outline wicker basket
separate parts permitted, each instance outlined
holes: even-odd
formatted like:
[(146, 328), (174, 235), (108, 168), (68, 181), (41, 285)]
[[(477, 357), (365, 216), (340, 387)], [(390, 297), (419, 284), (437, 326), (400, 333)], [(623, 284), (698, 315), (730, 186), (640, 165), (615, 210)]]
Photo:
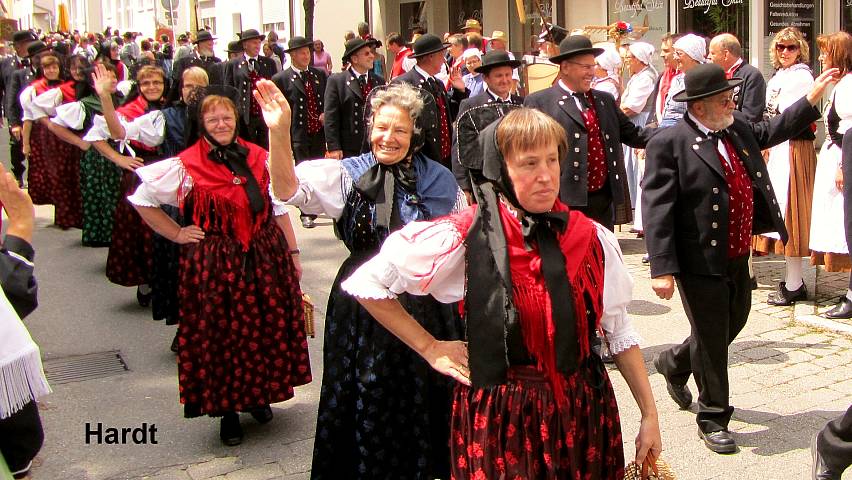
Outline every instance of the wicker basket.
[[(658, 476), (651, 472), (647, 480), (676, 480), (675, 474), (667, 463), (661, 459), (659, 457), (656, 462), (658, 472)], [(625, 473), (624, 480), (641, 480), (641, 467), (637, 466), (635, 462), (631, 461), (625, 468)]]
[(308, 294), (303, 294), (302, 296), (304, 313), (305, 333), (312, 338), (315, 338), (314, 306)]

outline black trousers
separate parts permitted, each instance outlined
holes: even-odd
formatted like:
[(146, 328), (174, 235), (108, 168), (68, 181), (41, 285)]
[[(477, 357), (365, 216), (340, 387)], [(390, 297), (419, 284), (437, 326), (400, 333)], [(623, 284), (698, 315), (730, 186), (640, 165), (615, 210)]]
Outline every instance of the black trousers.
[[(308, 160), (324, 158), (325, 154), (325, 141), (324, 134), (321, 132), (315, 135), (307, 137), (306, 142), (293, 142), (292, 146), (295, 163), (298, 164), (304, 161)], [(306, 218), (316, 218), (316, 215), (309, 215), (301, 213), (299, 217)]]
[(10, 161), (13, 175), (20, 181), (23, 179), (26, 168), (25, 163), (25, 158), (22, 152), (22, 142), (17, 142), (11, 132), (11, 127), (9, 127), (9, 133), (10, 139), (9, 143), (10, 147)]
[(36, 402), (32, 400), (20, 410), (9, 417), (0, 421), (0, 451), (12, 473), (25, 469), (40, 450), (44, 439), (44, 434)]
[(613, 198), (609, 184), (605, 183), (604, 187), (594, 192), (588, 192), (587, 206), (576, 206), (572, 208), (583, 213), (588, 217), (596, 221), (612, 232), (614, 229), (614, 219)]
[[(844, 208), (844, 223), (847, 246), (852, 250), (852, 133), (847, 133), (844, 137), (842, 152), (842, 171), (844, 180), (843, 184)], [(852, 274), (850, 274), (849, 285), (849, 289), (852, 290)]]
[(726, 429), (734, 409), (729, 403), (728, 360), (728, 347), (745, 325), (750, 311), (751, 293), (747, 256), (729, 260), (724, 276), (697, 275), (686, 273), (677, 274), (676, 280), (684, 308), (691, 326), (690, 336), (681, 344), (660, 353), (661, 372), (674, 384), (685, 384), (691, 373), (695, 378), (699, 393), (697, 422), (701, 431), (710, 432)]
[(822, 430), (817, 434), (817, 449), (821, 454), (828, 467), (837, 472), (841, 473), (852, 464), (852, 406), (850, 406), (844, 415), (828, 422)]
[(244, 122), (241, 122), (240, 131), (240, 136), (242, 139), (255, 144), (267, 150), (269, 149), (268, 129), (262, 117), (250, 117), (248, 123)]

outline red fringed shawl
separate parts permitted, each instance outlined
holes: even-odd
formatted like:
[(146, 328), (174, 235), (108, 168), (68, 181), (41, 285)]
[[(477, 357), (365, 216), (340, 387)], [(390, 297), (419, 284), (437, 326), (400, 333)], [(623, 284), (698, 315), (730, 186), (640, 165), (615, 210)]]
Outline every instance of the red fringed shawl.
[[(244, 251), (248, 250), (253, 235), (267, 220), (269, 208), (265, 208), (262, 212), (255, 216), (252, 211), (244, 186), (245, 179), (239, 179), (239, 183), (235, 183), (235, 175), (224, 165), (208, 160), (208, 154), (211, 149), (210, 145), (205, 139), (201, 139), (192, 146), (180, 153), (179, 157), (192, 181), (192, 186), (186, 185), (185, 179), (181, 184), (179, 198), (186, 199), (186, 194), (194, 196), (191, 204), (192, 222), (206, 231), (212, 227), (214, 221), (224, 234), (233, 236), (241, 245)], [(266, 166), (268, 154), (263, 148), (238, 138), (236, 142), (249, 149), (247, 162), (256, 180), (267, 207), (269, 200), (267, 194), (270, 180)], [(182, 212), (186, 204), (182, 199), (180, 207)], [(185, 192), (190, 187), (190, 192)]]

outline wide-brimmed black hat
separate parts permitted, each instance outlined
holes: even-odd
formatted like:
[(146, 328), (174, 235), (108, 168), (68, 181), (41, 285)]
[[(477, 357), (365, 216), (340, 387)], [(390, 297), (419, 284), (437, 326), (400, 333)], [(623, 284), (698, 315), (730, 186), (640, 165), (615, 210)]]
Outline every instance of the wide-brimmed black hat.
[(31, 43), (27, 46), (27, 53), (28, 57), (32, 57), (40, 53), (51, 50), (51, 47), (40, 41), (36, 40)]
[(550, 41), (553, 43), (558, 44), (567, 37), (569, 33), (567, 29), (555, 24), (546, 24), (544, 29), (539, 36), (539, 42)]
[(428, 33), (420, 36), (413, 44), (413, 52), (409, 57), (414, 59), (445, 50), (450, 47), (450, 44), (442, 41), (441, 38), (433, 34), (429, 34)]
[(343, 63), (348, 62), (352, 54), (365, 47), (371, 46), (372, 42), (359, 37), (356, 37), (346, 42), (345, 46), (345, 50), (342, 57)]
[(549, 58), (550, 61), (557, 64), (573, 56), (584, 54), (591, 54), (595, 56), (600, 55), (605, 49), (593, 47), (591, 40), (587, 37), (583, 35), (569, 35), (559, 43), (559, 54)]
[(475, 72), (484, 74), (489, 72), (492, 69), (498, 67), (507, 66), (514, 69), (521, 65), (521, 61), (513, 59), (509, 56), (508, 52), (501, 50), (492, 50), (484, 55), (482, 58), (482, 64), (478, 67), (474, 69)]
[(14, 42), (33, 41), (37, 40), (35, 33), (29, 30), (21, 30), (15, 32), (12, 36), (13, 43)]
[(240, 42), (246, 41), (252, 39), (261, 38), (265, 38), (265, 35), (261, 34), (255, 29), (247, 29), (249, 30), (242, 31), (239, 36), (240, 38)]
[(240, 53), (244, 52), (244, 50), (240, 41), (232, 41), (228, 43), (227, 50), (226, 48), (227, 53)]
[(215, 38), (209, 31), (205, 30), (202, 30), (197, 32), (195, 40), (192, 43), (197, 44), (204, 41), (215, 40), (216, 40), (216, 36)]
[(297, 36), (291, 38), (288, 43), (288, 47), (283, 52), (289, 53), (295, 50), (306, 47), (313, 47), (313, 41), (301, 36)]
[(688, 71), (687, 71), (684, 78), (685, 84), (685, 90), (674, 96), (673, 100), (679, 102), (687, 102), (697, 100), (715, 95), (734, 88), (740, 85), (744, 79), (727, 79), (723, 68), (715, 63), (699, 64)]

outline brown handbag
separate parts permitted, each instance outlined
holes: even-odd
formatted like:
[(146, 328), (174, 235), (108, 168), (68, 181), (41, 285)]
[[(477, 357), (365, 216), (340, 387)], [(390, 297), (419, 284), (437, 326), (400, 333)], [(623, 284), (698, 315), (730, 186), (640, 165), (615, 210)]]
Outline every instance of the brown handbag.
[(306, 335), (311, 337), (315, 339), (314, 306), (308, 294), (303, 293), (302, 297), (304, 314), (303, 316), (305, 325), (305, 331)]
[(656, 459), (657, 475), (652, 471), (649, 472), (650, 475), (646, 479), (642, 479), (641, 474), (641, 467), (632, 461), (626, 466), (624, 480), (676, 480), (676, 477), (670, 466), (660, 458)]

